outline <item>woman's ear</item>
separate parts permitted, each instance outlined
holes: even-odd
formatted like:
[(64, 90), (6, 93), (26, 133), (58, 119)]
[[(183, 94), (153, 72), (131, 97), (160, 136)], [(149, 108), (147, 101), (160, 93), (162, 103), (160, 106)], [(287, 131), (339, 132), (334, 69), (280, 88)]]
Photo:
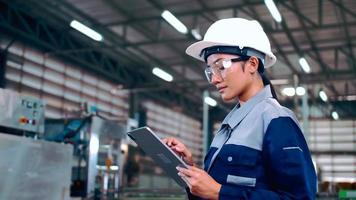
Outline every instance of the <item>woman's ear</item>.
[(248, 69), (249, 73), (254, 74), (257, 70), (258, 72), (259, 61), (255, 56), (251, 56), (249, 60), (250, 67), (249, 65)]

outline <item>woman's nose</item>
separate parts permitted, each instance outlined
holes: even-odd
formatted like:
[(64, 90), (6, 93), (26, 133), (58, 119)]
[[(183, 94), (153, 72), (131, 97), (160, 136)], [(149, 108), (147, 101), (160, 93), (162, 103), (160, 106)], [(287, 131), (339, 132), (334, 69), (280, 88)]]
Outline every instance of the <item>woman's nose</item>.
[(214, 85), (218, 84), (218, 83), (222, 82), (222, 77), (221, 76), (217, 74), (213, 74), (212, 77), (211, 83)]

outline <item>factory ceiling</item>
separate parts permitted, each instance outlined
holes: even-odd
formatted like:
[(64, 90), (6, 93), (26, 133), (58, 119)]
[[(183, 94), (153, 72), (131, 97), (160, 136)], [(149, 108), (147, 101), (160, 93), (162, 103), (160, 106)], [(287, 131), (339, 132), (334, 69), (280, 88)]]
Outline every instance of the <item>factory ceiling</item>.
[[(287, 86), (302, 86), (306, 88), (309, 98), (309, 103), (324, 110), (326, 118), (330, 116), (330, 110), (338, 110), (340, 117), (356, 118), (356, 98), (356, 0), (274, 0), (282, 16), (280, 24), (272, 18), (263, 0), (94, 0), (87, 1), (79, 0), (0, 0), (0, 29), (14, 41), (24, 40), (41, 48), (50, 56), (63, 57), (79, 64), (83, 67), (106, 78), (114, 81), (125, 89), (159, 100), (173, 106), (181, 107), (199, 118), (201, 109), (203, 90), (209, 90), (215, 99), (219, 98), (213, 87), (209, 86), (204, 75), (204, 64), (194, 60), (185, 54), (185, 48), (197, 40), (198, 34), (203, 35), (209, 26), (218, 19), (232, 17), (241, 17), (258, 20), (266, 31), (279, 62), (267, 71), (269, 78), (273, 80), (282, 104), (293, 107), (300, 101), (300, 97), (287, 97), (280, 92)], [(77, 20), (101, 34), (104, 40), (97, 42), (83, 35), (69, 26), (72, 20)], [(170, 10), (189, 30), (185, 35), (177, 31), (160, 16), (164, 10)], [(152, 67), (158, 67), (172, 74), (175, 79), (171, 82), (166, 82), (151, 74)], [(306, 59), (311, 69), (308, 74), (301, 67), (298, 60), (302, 57)], [(328, 95), (328, 102), (323, 102), (317, 94), (322, 90)], [(222, 104), (222, 109), (230, 105)]]

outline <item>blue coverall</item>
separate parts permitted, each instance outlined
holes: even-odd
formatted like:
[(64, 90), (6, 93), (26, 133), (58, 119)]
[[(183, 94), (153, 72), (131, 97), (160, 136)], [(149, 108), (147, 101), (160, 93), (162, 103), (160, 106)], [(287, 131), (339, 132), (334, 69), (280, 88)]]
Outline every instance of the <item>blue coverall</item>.
[[(219, 195), (219, 199), (224, 200), (234, 200), (245, 199), (254, 200), (261, 199), (265, 200), (282, 199), (315, 199), (317, 186), (317, 179), (310, 153), (302, 132), (296, 119), (292, 111), (280, 105), (272, 96), (269, 84), (265, 88), (241, 106), (237, 105), (225, 118), (211, 145), (204, 162), (204, 168), (216, 181), (222, 185)], [(203, 198), (196, 197), (188, 192), (189, 199), (194, 200), (199, 200)]]

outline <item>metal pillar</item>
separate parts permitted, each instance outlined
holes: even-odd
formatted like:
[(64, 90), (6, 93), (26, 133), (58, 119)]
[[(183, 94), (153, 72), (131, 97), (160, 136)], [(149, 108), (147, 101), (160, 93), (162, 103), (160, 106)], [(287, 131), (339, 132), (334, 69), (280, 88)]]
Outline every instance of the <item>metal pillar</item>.
[[(310, 138), (309, 131), (309, 113), (308, 96), (308, 92), (306, 91), (304, 95), (302, 97), (302, 114), (303, 126), (303, 130), (305, 137), (306, 141), (309, 142), (309, 136)], [(304, 88), (306, 88), (305, 85)]]
[[(209, 92), (206, 90), (204, 90), (203, 95), (202, 102), (203, 100), (203, 154), (205, 156), (207, 152), (209, 147), (208, 141), (209, 135), (209, 105), (205, 103), (204, 99), (209, 96)], [(204, 156), (203, 156), (203, 159), (204, 161)], [(203, 160), (202, 162), (203, 164)]]
[(298, 77), (297, 75), (293, 75), (293, 86), (295, 90), (295, 94), (293, 98), (294, 107), (294, 111), (299, 118), (300, 116), (300, 111), (299, 113), (300, 109), (298, 107), (298, 95), (296, 93), (296, 88), (298, 87), (299, 81)]

